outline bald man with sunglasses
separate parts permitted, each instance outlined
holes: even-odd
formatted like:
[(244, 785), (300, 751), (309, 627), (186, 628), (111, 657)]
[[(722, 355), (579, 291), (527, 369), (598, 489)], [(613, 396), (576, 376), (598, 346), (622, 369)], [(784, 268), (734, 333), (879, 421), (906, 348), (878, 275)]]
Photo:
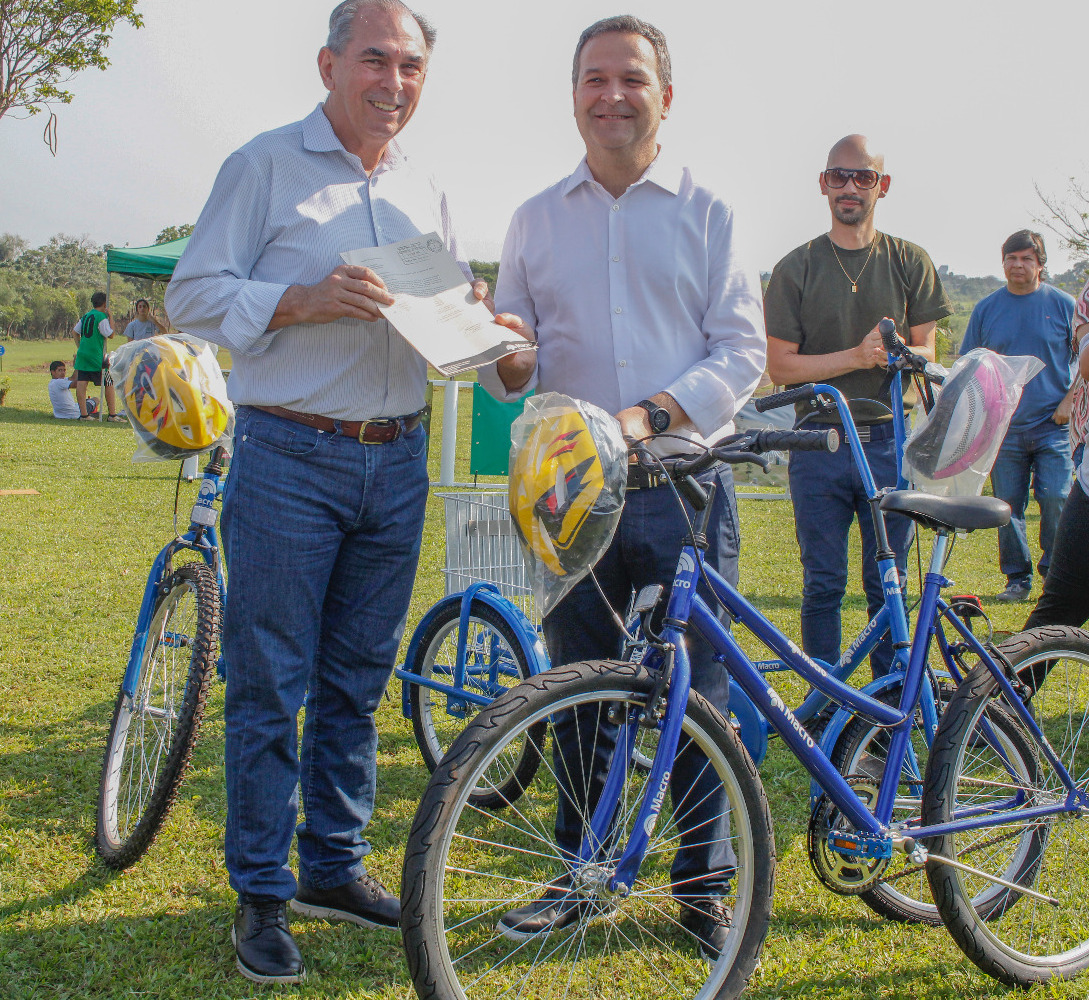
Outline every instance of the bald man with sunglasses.
[[(896, 470), (889, 388), (885, 379), (886, 356), (877, 326), (883, 317), (894, 319), (900, 336), (918, 353), (933, 360), (936, 322), (954, 311), (928, 255), (919, 246), (875, 230), (875, 205), (888, 194), (891, 182), (882, 155), (871, 151), (866, 136), (848, 135), (833, 146), (819, 178), (820, 193), (828, 199), (832, 220), (830, 231), (795, 249), (776, 265), (765, 294), (769, 374), (775, 383), (790, 386), (821, 381), (838, 387), (850, 402), (869, 463), (878, 487), (896, 485)], [(866, 497), (848, 448), (835, 454), (791, 453), (789, 472), (804, 578), (801, 620), (803, 647), (808, 654), (833, 664), (840, 658), (840, 608), (845, 593), (848, 567), (848, 536), (857, 515), (863, 550), (863, 581), (871, 618), (884, 603), (876, 558), (876, 541)], [(898, 514), (887, 518), (889, 539), (903, 575), (912, 522)], [(891, 643), (886, 635), (870, 657), (875, 678), (888, 672), (892, 659)], [(838, 423), (836, 416), (814, 413), (811, 403), (796, 405), (797, 424)]]

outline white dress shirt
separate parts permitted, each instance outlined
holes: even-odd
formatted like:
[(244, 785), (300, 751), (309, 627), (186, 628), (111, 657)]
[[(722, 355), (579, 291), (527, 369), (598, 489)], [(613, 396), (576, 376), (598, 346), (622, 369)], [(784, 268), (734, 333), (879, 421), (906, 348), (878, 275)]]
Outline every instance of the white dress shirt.
[(424, 405), (426, 361), (385, 321), (368, 322), (347, 318), (324, 324), (297, 324), (271, 332), (267, 329), (281, 297), (291, 284), (317, 284), (340, 264), (342, 251), (396, 242), (431, 231), (437, 231), (471, 280), (451, 223), (446, 197), (430, 175), (419, 170), (394, 141), (369, 177), (358, 157), (343, 149), (320, 105), (306, 119), (260, 135), (231, 155), (223, 165), (166, 292), (165, 306), (175, 327), (231, 349), (233, 358), (227, 393), (236, 404), (273, 405), (352, 421), (413, 413)]
[[(584, 159), (572, 175), (526, 202), (515, 213), (505, 241), (495, 298), (497, 311), (515, 313), (536, 330), (539, 344), (538, 364), (528, 385), (514, 393), (507, 393), (493, 364), (477, 374), (487, 390), (499, 399), (513, 399), (532, 389), (561, 392), (593, 403), (614, 414), (658, 392), (667, 391), (685, 409), (697, 432), (683, 432), (697, 441), (714, 440), (732, 429), (732, 419), (754, 390), (764, 369), (766, 350), (760, 281), (739, 243), (731, 207), (694, 181), (688, 168), (670, 164), (661, 153), (642, 177), (615, 199), (593, 177)], [(675, 441), (661, 440), (660, 452), (685, 450)]]

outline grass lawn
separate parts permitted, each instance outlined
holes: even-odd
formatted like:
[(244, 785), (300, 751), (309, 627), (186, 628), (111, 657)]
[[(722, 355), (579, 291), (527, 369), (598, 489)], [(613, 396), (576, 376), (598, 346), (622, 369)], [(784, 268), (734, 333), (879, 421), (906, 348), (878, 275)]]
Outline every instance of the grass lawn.
[[(0, 490), (33, 489), (37, 495), (0, 495), (0, 998), (251, 997), (261, 990), (236, 974), (228, 934), (234, 903), (223, 862), (222, 686), (216, 684), (192, 768), (171, 817), (147, 856), (122, 875), (100, 866), (93, 848), (94, 817), (102, 750), (149, 563), (170, 534), (177, 464), (133, 464), (134, 437), (127, 425), (53, 421), (47, 399), (48, 361), (71, 356), (71, 343), (8, 343), (3, 368), (14, 384), (0, 413)], [(808, 779), (791, 758), (774, 749), (761, 769), (775, 822), (779, 857), (775, 912), (760, 968), (747, 995), (754, 997), (993, 997), (1010, 993), (975, 970), (944, 931), (883, 922), (857, 901), (828, 894), (810, 871), (804, 846)], [(279, 992), (314, 998), (411, 997), (399, 938), (369, 934), (348, 926), (301, 920), (294, 925), (311, 974), (305, 985)], [(394, 684), (380, 714), (380, 799), (369, 834), (375, 849), (368, 864), (391, 888), (399, 885), (401, 851), (426, 779), (409, 724), (401, 718), (399, 688)], [(741, 500), (743, 590), (796, 638), (801, 577), (789, 503)], [(998, 628), (1018, 630), (1029, 609), (996, 604), (991, 599), (1002, 587), (993, 532), (961, 541), (947, 571), (961, 591), (980, 593)], [(443, 591), (443, 501), (431, 498), (423, 552), (408, 624), (410, 630)], [(845, 630), (861, 629), (866, 613), (856, 570), (845, 607)], [(1084, 996), (1089, 982), (1029, 990), (1028, 997)], [(182, 510), (188, 512), (196, 487), (182, 484)], [(800, 687), (776, 684), (797, 701)], [(467, 446), (457, 476), (467, 478)], [(441, 429), (441, 407), (437, 396), (434, 429)]]

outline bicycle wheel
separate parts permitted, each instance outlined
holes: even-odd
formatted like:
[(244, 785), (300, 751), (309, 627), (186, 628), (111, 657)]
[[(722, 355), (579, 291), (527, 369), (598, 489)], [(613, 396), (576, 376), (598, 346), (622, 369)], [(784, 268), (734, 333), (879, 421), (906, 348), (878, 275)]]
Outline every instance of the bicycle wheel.
[[(705, 825), (728, 819), (728, 832), (712, 842), (720, 857), (733, 853), (729, 865), (709, 874), (725, 885), (721, 901), (733, 909), (730, 929), (716, 961), (710, 967), (700, 956), (700, 940), (687, 926), (675, 897), (692, 876), (674, 881), (671, 872), (683, 837), (697, 849), (713, 840), (684, 818), (705, 803), (674, 793), (664, 798), (644, 861), (628, 895), (609, 891), (608, 882), (632, 830), (648, 776), (630, 763), (624, 770), (612, 826), (592, 864), (566, 863), (571, 854), (556, 839), (557, 809), (561, 794), (585, 831), (611, 754), (605, 732), (637, 718), (653, 686), (653, 676), (639, 664), (590, 661), (550, 670), (530, 679), (482, 711), (456, 742), (431, 781), (415, 817), (406, 852), (401, 899), (403, 936), (414, 987), (421, 1000), (488, 1000), (512, 990), (521, 996), (578, 998), (633, 995), (652, 987), (663, 1000), (739, 996), (755, 968), (770, 918), (775, 859), (770, 814), (754, 765), (721, 715), (697, 694), (690, 695), (683, 724), (688, 753), (702, 752), (692, 789), (702, 783), (724, 791), (722, 808)], [(498, 814), (474, 807), (471, 792), (489, 781), (508, 746), (543, 721), (552, 737), (553, 755), (544, 755), (536, 779), (516, 804)], [(496, 925), (511, 907), (520, 907), (567, 882), (572, 915), (549, 933), (510, 941)], [(634, 736), (642, 752), (653, 758), (659, 729), (639, 726)], [(565, 719), (576, 729), (575, 745), (556, 753), (556, 727)], [(597, 761), (597, 767), (580, 766), (580, 759)]]
[[(924, 865), (917, 865), (905, 854), (895, 852), (880, 882), (857, 895), (875, 912), (889, 919), (937, 926), (943, 922), (934, 901)], [(843, 774), (870, 780), (874, 793), (871, 809), (876, 800), (891, 741), (891, 732), (861, 718), (855, 718), (844, 731), (830, 758)], [(922, 794), (929, 751), (921, 716), (917, 712), (912, 731), (911, 750), (903, 765), (892, 818), (894, 823), (920, 820), (922, 812)], [(1007, 714), (995, 706), (988, 713), (989, 722), (1001, 733), (1001, 738), (1022, 756), (1030, 753)], [(992, 883), (973, 897), (972, 904), (983, 919), (992, 919), (1008, 897), (1005, 891)], [(939, 717), (944, 704), (952, 695), (952, 688), (939, 690)], [(892, 704), (899, 704), (899, 688), (882, 696)]]
[(109, 733), (100, 782), (96, 828), (96, 847), (103, 861), (112, 868), (125, 869), (148, 849), (173, 803), (195, 743), (217, 657), (220, 599), (215, 574), (205, 565), (193, 563), (181, 567), (169, 577), (154, 610), (145, 643), (135, 695), (131, 697), (119, 690)]
[[(1089, 865), (1089, 816), (1079, 809), (1038, 817), (1029, 810), (1065, 803), (1068, 794), (1048, 758), (1048, 747), (1034, 736), (1028, 725), (1003, 708), (997, 683), (982, 664), (962, 682), (942, 719), (933, 745), (924, 790), (923, 825), (950, 822), (957, 814), (979, 816), (998, 811), (1015, 814), (1011, 820), (930, 839), (927, 850), (965, 863), (1048, 897), (1053, 903), (1014, 889), (1004, 888), (993, 913), (983, 918), (966, 902), (982, 891), (996, 892), (992, 881), (932, 859), (928, 864), (928, 878), (942, 919), (962, 950), (979, 968), (1008, 985), (1024, 987), (1056, 977), (1068, 978), (1089, 967), (1089, 899), (1083, 890)], [(1043, 627), (1013, 636), (998, 646), (1022, 678), (1034, 676), (1038, 682), (1030, 708), (1050, 747), (1082, 791), (1089, 785), (1089, 633), (1066, 627)], [(1018, 740), (1012, 741), (996, 726), (996, 737), (981, 738), (981, 721), (994, 705), (1010, 721)]]
[[(471, 606), (466, 639), (464, 688), (493, 699), (530, 675), (530, 669), (513, 629), (497, 610), (483, 602), (474, 600)], [(410, 693), (413, 727), (423, 760), (429, 771), (434, 772), (445, 754), (477, 709), (471, 702), (453, 706), (447, 694), (413, 683)], [(497, 808), (515, 800), (532, 779), (538, 767), (545, 727), (543, 722), (526, 733), (519, 744), (510, 746), (504, 758), (505, 778), (495, 781), (495, 787), (481, 787), (472, 793), (473, 804), (486, 808)], [(413, 662), (406, 664), (408, 670), (425, 678), (452, 683), (457, 654), (460, 607), (452, 603), (446, 612), (436, 616), (420, 639)]]

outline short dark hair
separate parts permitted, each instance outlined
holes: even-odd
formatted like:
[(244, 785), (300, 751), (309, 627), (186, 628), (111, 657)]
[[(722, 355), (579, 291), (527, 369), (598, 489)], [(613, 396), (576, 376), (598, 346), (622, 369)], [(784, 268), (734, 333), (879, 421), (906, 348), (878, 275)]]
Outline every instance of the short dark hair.
[(144, 298), (138, 298), (135, 303), (135, 308), (138, 308), (140, 304), (147, 305), (150, 309), (150, 304), (148, 300)]
[(663, 91), (671, 85), (671, 61), (665, 37), (661, 31), (649, 23), (630, 15), (620, 15), (599, 20), (583, 31), (579, 39), (574, 55), (572, 73), (572, 85), (577, 88), (581, 52), (589, 41), (597, 36), (609, 33), (623, 33), (640, 35), (648, 41), (654, 50), (656, 58), (659, 83)]
[(1009, 253), (1027, 250), (1033, 250), (1041, 267), (1046, 266), (1047, 255), (1042, 235), (1037, 232), (1026, 229), (1022, 229), (1010, 235), (1002, 245), (1002, 254), (1003, 260)]
[(107, 295), (103, 292), (94, 292), (91, 298), (91, 304), (93, 308), (98, 308), (106, 304), (107, 300)]
[(329, 21), (329, 30), (326, 45), (332, 52), (338, 55), (342, 54), (351, 36), (354, 19), (361, 9), (369, 6), (389, 11), (408, 14), (416, 21), (424, 38), (427, 55), (431, 55), (437, 36), (436, 30), (426, 18), (412, 10), (400, 0), (344, 0), (331, 13)]
[(58, 370), (60, 368), (66, 367), (66, 362), (62, 360), (56, 360), (51, 362), (49, 366), (49, 370), (51, 374)]

